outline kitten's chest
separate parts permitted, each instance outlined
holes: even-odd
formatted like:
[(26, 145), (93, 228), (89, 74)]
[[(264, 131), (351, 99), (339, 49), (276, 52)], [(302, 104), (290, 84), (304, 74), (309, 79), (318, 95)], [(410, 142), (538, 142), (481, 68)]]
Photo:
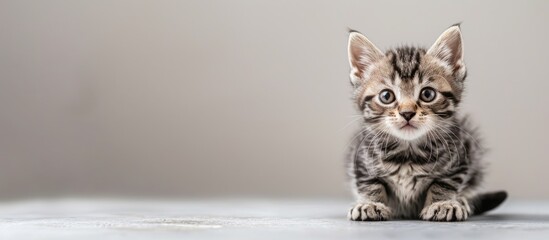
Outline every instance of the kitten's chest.
[(401, 201), (411, 201), (422, 193), (425, 189), (429, 182), (426, 178), (420, 176), (424, 176), (425, 172), (424, 170), (416, 165), (407, 163), (397, 166), (395, 170), (386, 178), (386, 182), (389, 184), (391, 192)]
[(410, 164), (403, 164), (395, 168), (389, 176), (385, 177), (385, 181), (387, 184), (388, 200), (388, 204), (391, 208), (396, 216), (404, 218), (413, 218), (417, 217), (423, 206), (425, 193), (430, 183), (431, 180), (421, 176), (425, 176), (425, 171), (416, 165)]

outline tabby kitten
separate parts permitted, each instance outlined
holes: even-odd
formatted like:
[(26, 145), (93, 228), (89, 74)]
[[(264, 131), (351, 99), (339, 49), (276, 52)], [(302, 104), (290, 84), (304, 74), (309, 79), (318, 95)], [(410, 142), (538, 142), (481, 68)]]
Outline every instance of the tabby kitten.
[(353, 140), (348, 159), (350, 174), (357, 202), (348, 213), (349, 218), (356, 221), (385, 220), (393, 218), (419, 219), (435, 221), (462, 221), (474, 214), (479, 214), (494, 208), (503, 202), (507, 195), (504, 191), (480, 194), (477, 191), (483, 177), (481, 158), (483, 151), (474, 132), (465, 119), (455, 115), (462, 97), (466, 72), (464, 63), (461, 31), (459, 25), (454, 25), (445, 31), (428, 50), (414, 47), (402, 47), (390, 50), (384, 54), (363, 35), (355, 31), (350, 31), (348, 50), (348, 55), (351, 68), (350, 78), (354, 91), (354, 101), (361, 111), (364, 121), (363, 127)]

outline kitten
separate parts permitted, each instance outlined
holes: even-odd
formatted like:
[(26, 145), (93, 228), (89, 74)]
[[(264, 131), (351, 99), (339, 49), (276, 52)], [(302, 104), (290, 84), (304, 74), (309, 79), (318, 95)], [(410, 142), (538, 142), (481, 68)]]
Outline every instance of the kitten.
[(363, 127), (353, 140), (348, 159), (349, 168), (357, 203), (348, 213), (349, 218), (356, 221), (383, 220), (394, 218), (417, 219), (436, 221), (462, 221), (474, 214), (479, 214), (494, 208), (503, 202), (507, 195), (504, 191), (480, 194), (477, 191), (483, 177), (481, 158), (483, 151), (473, 130), (465, 119), (455, 115), (462, 97), (466, 72), (464, 63), (461, 30), (457, 24), (447, 29), (428, 50), (414, 47), (402, 47), (390, 50), (384, 54), (363, 35), (355, 31), (350, 31), (348, 50), (351, 69), (350, 78), (354, 90), (353, 99), (363, 116), (364, 122)]

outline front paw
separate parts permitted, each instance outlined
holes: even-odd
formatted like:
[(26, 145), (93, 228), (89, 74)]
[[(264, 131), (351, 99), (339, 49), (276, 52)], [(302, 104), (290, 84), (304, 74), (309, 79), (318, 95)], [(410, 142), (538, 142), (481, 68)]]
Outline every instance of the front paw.
[(381, 221), (389, 219), (391, 213), (390, 209), (382, 203), (376, 202), (371, 202), (367, 203), (359, 203), (350, 209), (348, 213), (348, 219), (355, 221)]
[(420, 216), (423, 220), (436, 221), (462, 221), (467, 219), (469, 214), (467, 208), (462, 204), (457, 201), (453, 200), (443, 201), (435, 202), (430, 205), (425, 207), (421, 212)]

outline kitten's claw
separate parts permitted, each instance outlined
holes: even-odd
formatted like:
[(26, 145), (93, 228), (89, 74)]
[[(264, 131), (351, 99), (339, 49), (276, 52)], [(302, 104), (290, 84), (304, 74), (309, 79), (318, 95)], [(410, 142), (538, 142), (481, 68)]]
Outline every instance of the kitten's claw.
[(462, 221), (468, 219), (469, 212), (465, 206), (459, 202), (454, 200), (450, 200), (448, 201), (443, 201), (435, 202), (428, 206), (424, 208), (421, 212), (420, 216), (423, 220), (436, 221)]
[(355, 221), (381, 221), (389, 219), (391, 212), (389, 208), (382, 203), (374, 202), (368, 203), (359, 203), (350, 209), (348, 213), (348, 219)]

